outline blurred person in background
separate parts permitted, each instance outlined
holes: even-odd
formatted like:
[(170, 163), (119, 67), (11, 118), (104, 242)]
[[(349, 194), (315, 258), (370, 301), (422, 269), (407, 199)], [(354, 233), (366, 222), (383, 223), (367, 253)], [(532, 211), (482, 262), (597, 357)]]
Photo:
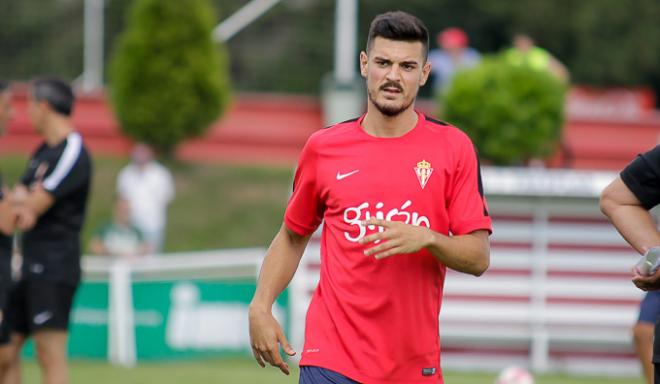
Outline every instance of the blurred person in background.
[(12, 97), (10, 85), (7, 81), (0, 80), (0, 136), (3, 136), (6, 132), (7, 127), (8, 123), (12, 116), (13, 112), (11, 103)]
[[(13, 235), (15, 224), (15, 216), (11, 204), (9, 191), (3, 181), (1, 171), (0, 174), (0, 382), (4, 376), (6, 371), (9, 367), (9, 362), (11, 359), (11, 349), (9, 345), (11, 331), (8, 320), (7, 311), (8, 294), (11, 287), (11, 261), (12, 253)], [(11, 101), (11, 91), (8, 82), (0, 80), (0, 139), (6, 132), (6, 128), (12, 114)]]
[(433, 90), (436, 95), (445, 93), (450, 86), (456, 72), (462, 69), (468, 69), (477, 65), (480, 60), (480, 55), (475, 49), (468, 46), (469, 42), (468, 36), (461, 28), (451, 27), (439, 32), (436, 39), (438, 46), (442, 48), (430, 50), (428, 59), (431, 64), (431, 73), (433, 76)]
[(653, 384), (654, 377), (652, 360), (653, 352), (653, 347), (654, 327), (656, 320), (660, 314), (660, 291), (651, 291), (646, 293), (645, 297), (640, 304), (639, 318), (633, 328), (633, 340), (634, 346), (648, 384)]
[(81, 254), (80, 235), (85, 216), (91, 179), (91, 160), (80, 135), (75, 131), (71, 118), (75, 98), (70, 85), (61, 79), (50, 77), (42, 77), (34, 80), (31, 85), (28, 109), (29, 116), (36, 131), (44, 140), (31, 157), (24, 175), (12, 193), (12, 204), (17, 216), (17, 229), (22, 231), (21, 246), (23, 259), (20, 279), (10, 293), (9, 313), (12, 328), (11, 343), (12, 353), (9, 370), (5, 377), (5, 383), (20, 383), (20, 360), (21, 350), (27, 338), (32, 337), (35, 343), (35, 350), (44, 383), (68, 383), (67, 352), (68, 327), (73, 299), (81, 278), (80, 258)]
[(301, 154), (283, 224), (267, 252), (249, 310), (251, 344), (255, 358), (263, 368), (266, 362), (288, 375), (290, 369), (280, 356), (280, 347), (290, 356), (295, 354), (279, 324), (272, 314), (272, 304), (292, 278), (311, 235), (323, 221), (320, 282), (313, 295), (306, 318), (305, 344), (301, 352), (300, 383), (442, 383), (438, 318), (447, 267), (478, 276), (489, 267), (489, 236), (492, 226), (481, 191), (478, 162), (473, 144), (463, 132), (449, 124), (428, 118), (413, 108), (419, 89), (427, 81), (431, 68), (427, 58), (429, 42), (427, 29), (421, 20), (404, 12), (389, 12), (377, 16), (371, 24), (366, 50), (360, 53), (360, 70), (367, 83), (367, 114), (316, 132), (310, 137)]
[(505, 51), (506, 60), (513, 65), (527, 66), (536, 70), (547, 70), (557, 78), (567, 84), (569, 80), (569, 75), (568, 71), (564, 65), (546, 50), (536, 45), (535, 41), (528, 35), (522, 33), (514, 34), (512, 47)]
[[(601, 194), (600, 205), (601, 209), (619, 232), (630, 245), (641, 254), (645, 254), (651, 247), (660, 246), (660, 233), (649, 210), (660, 203), (660, 145), (637, 157), (621, 172), (619, 177), (607, 186)], [(660, 383), (660, 319), (657, 315), (658, 311), (657, 306), (653, 311), (655, 318), (649, 319), (655, 323), (654, 338), (652, 342), (650, 334), (636, 333), (635, 337), (648, 337), (647, 343), (653, 343), (652, 361), (654, 369), (653, 375), (655, 383)], [(660, 290), (660, 268), (652, 275), (641, 275), (638, 270), (634, 267), (632, 281), (639, 288), (645, 291), (655, 291)], [(643, 343), (635, 343), (642, 346), (637, 350), (641, 359), (648, 359), (647, 351), (643, 351)]]
[(129, 202), (131, 220), (132, 224), (140, 230), (153, 253), (161, 253), (164, 242), (164, 236), (167, 218), (167, 208), (175, 195), (173, 178), (169, 170), (155, 160), (152, 148), (145, 144), (139, 143), (133, 148), (131, 156), (132, 162), (120, 171), (117, 182), (117, 192), (119, 197)]
[(130, 260), (150, 253), (149, 245), (145, 242), (144, 237), (139, 229), (132, 224), (130, 218), (130, 205), (128, 201), (118, 197), (114, 203), (112, 220), (104, 224), (96, 231), (91, 240), (89, 246), (90, 252), (96, 255), (110, 256)]

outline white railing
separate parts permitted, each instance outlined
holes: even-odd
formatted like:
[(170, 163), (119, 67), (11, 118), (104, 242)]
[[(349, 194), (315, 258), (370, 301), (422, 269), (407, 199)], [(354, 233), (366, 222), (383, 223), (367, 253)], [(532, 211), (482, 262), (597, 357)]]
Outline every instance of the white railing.
[[(638, 258), (598, 210), (598, 194), (615, 177), (616, 173), (534, 169), (484, 168), (482, 175), (491, 213), (494, 218), (494, 233), (492, 237), (491, 266), (486, 274), (478, 278), (452, 271), (447, 274), (440, 320), (443, 367), (457, 369), (500, 369), (506, 365), (517, 364), (528, 366), (538, 372), (559, 371), (590, 373), (636, 374), (640, 370), (632, 351), (630, 330), (636, 319), (639, 301), (643, 293), (630, 284), (629, 269)], [(317, 239), (308, 247), (290, 289), (291, 341), (300, 350), (303, 342), (305, 313), (313, 290), (318, 282), (319, 244)], [(604, 368), (602, 360), (607, 359), (608, 363)]]
[[(477, 278), (451, 271), (447, 275), (442, 313), (440, 317), (443, 367), (457, 369), (498, 369), (513, 363), (530, 366), (536, 371), (562, 371), (596, 373), (635, 374), (640, 370), (631, 349), (630, 328), (634, 323), (642, 293), (629, 282), (628, 272), (637, 257), (600, 213), (597, 204), (597, 193), (615, 174), (598, 173), (593, 175), (582, 173), (558, 174), (556, 170), (545, 175), (571, 181), (565, 185), (544, 178), (542, 170), (531, 170), (533, 177), (524, 170), (486, 169), (483, 175), (494, 224), (490, 269), (484, 276)], [(155, 280), (176, 276), (226, 278), (257, 277), (265, 248), (195, 252), (151, 257), (133, 262), (113, 261), (106, 258), (84, 257), (85, 278), (108, 278), (110, 286), (109, 355), (114, 363), (130, 366), (136, 363), (135, 326), (131, 292), (132, 282)], [(297, 351), (302, 349), (305, 317), (312, 291), (318, 282), (319, 247), (318, 234), (310, 242), (289, 290), (289, 338)], [(603, 357), (609, 362), (603, 366)]]
[(132, 292), (132, 284), (136, 281), (151, 280), (183, 275), (187, 278), (199, 277), (230, 278), (256, 278), (265, 252), (265, 248), (250, 248), (246, 249), (221, 250), (156, 255), (130, 261), (94, 256), (83, 257), (83, 268), (86, 279), (107, 279), (109, 284), (108, 355), (112, 363), (124, 366), (134, 366), (137, 361), (136, 353), (135, 326)]

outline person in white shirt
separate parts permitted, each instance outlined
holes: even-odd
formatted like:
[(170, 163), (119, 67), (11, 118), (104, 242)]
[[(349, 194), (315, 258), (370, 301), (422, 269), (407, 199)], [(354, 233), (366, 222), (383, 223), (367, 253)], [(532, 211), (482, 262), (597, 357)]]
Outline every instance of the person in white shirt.
[(131, 208), (131, 223), (142, 232), (149, 247), (155, 253), (160, 253), (164, 242), (164, 232), (166, 225), (167, 207), (174, 197), (175, 193), (174, 185), (172, 176), (168, 169), (156, 161), (152, 150), (149, 146), (139, 143), (132, 150), (132, 162), (121, 170), (117, 182), (117, 192), (119, 197), (128, 201)]

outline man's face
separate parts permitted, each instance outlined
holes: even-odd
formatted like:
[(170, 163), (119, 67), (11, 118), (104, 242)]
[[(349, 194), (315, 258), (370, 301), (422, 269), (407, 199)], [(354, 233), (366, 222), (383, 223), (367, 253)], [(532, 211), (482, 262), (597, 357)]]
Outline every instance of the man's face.
[(373, 40), (369, 53), (361, 52), (360, 56), (361, 74), (366, 78), (369, 101), (374, 106), (382, 113), (387, 116), (395, 116), (408, 109), (413, 103), (420, 87), (427, 81), (430, 70), (430, 63), (426, 62), (424, 55), (424, 45), (420, 42), (397, 41), (378, 37)]
[(39, 134), (43, 133), (43, 127), (45, 122), (46, 112), (46, 102), (36, 100), (33, 95), (30, 95), (28, 105), (28, 114), (32, 123), (34, 127)]
[(526, 52), (530, 50), (534, 45), (534, 41), (529, 37), (525, 35), (516, 35), (514, 38), (514, 46), (521, 51)]
[(8, 123), (12, 116), (13, 112), (11, 104), (11, 92), (8, 90), (4, 90), (6, 91), (0, 92), (0, 136), (5, 134)]
[(150, 163), (153, 159), (153, 153), (152, 149), (148, 146), (144, 144), (139, 143), (132, 149), (132, 159), (135, 164), (142, 167)]

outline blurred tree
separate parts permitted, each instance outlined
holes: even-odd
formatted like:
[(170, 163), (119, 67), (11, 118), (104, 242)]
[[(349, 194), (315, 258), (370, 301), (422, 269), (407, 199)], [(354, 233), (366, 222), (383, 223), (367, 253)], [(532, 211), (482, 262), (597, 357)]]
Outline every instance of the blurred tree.
[(552, 153), (557, 145), (563, 123), (563, 111), (565, 86), (548, 72), (527, 67), (511, 65), (502, 56), (485, 58), (478, 67), (458, 73), (446, 95), (442, 99), (444, 118), (467, 132), (479, 150), (480, 157), (499, 165), (519, 164), (532, 158), (542, 158)]
[(224, 49), (219, 49), (211, 39), (211, 32), (216, 19), (212, 8), (207, 0), (170, 1), (152, 0), (137, 0), (133, 3), (126, 29), (119, 38), (110, 69), (111, 98), (123, 131), (134, 139), (148, 143), (163, 151), (168, 153), (182, 140), (189, 137), (201, 135), (205, 130), (225, 109), (229, 101), (230, 88), (228, 74), (227, 56)]
[[(332, 70), (333, 60), (334, 12), (335, 0), (292, 0), (281, 2), (233, 37), (227, 44), (232, 56), (231, 72), (234, 83), (243, 90), (276, 92), (315, 93), (319, 91), (321, 77)], [(230, 15), (247, 2), (243, 0), (216, 0), (220, 9), (227, 9)]]
[(7, 79), (26, 80), (41, 74), (51, 74), (72, 80), (82, 73), (83, 61), (83, 1), (56, 1), (22, 0), (20, 1), (0, 1), (0, 77)]
[[(526, 32), (567, 66), (573, 83), (605, 86), (651, 84), (660, 96), (660, 0), (518, 0), (504, 1), (482, 0), (360, 0), (359, 5), (358, 49), (363, 49), (369, 23), (376, 14), (393, 9), (401, 9), (417, 15), (425, 21), (430, 30), (433, 44), (436, 33), (448, 26), (463, 27), (470, 37), (472, 46), (485, 53), (499, 51), (509, 45), (512, 34), (519, 31)], [(284, 0), (228, 41), (227, 48), (232, 57), (231, 68), (232, 82), (238, 90), (259, 91), (317, 93), (319, 89), (321, 76), (332, 70), (335, 0)], [(0, 73), (9, 78), (26, 79), (41, 73), (51, 73), (73, 79), (82, 72), (82, 1), (21, 0), (17, 1), (0, 1)], [(125, 24), (125, 10), (137, 0), (106, 0), (106, 44), (113, 40)], [(247, 0), (210, 0), (223, 15), (230, 15), (246, 4)], [(214, 19), (216, 25), (221, 19)]]
[(574, 72), (576, 80), (586, 83), (598, 84), (627, 85), (656, 84), (656, 91), (660, 92), (660, 0), (636, 0), (629, 3), (615, 0), (589, 0), (587, 3), (575, 2), (575, 10), (573, 14), (573, 27), (572, 34), (575, 40), (576, 49), (566, 60)]

